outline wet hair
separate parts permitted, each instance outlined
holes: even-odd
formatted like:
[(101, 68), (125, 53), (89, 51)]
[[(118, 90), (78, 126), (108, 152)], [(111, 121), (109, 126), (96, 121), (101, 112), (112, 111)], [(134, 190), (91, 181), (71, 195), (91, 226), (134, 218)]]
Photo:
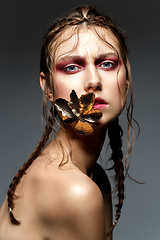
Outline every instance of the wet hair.
[[(70, 13), (52, 24), (52, 25), (46, 33), (44, 37), (43, 44), (41, 49), (40, 66), (40, 72), (45, 73), (45, 86), (43, 100), (43, 112), (46, 123), (45, 129), (41, 139), (37, 146), (29, 158), (20, 169), (10, 185), (8, 192), (8, 207), (11, 219), (11, 222), (18, 225), (20, 222), (16, 220), (13, 214), (15, 191), (20, 180), (34, 160), (39, 156), (46, 145), (52, 131), (56, 131), (55, 126), (56, 111), (47, 99), (48, 91), (51, 91), (54, 97), (53, 78), (51, 71), (51, 65), (56, 63), (55, 62), (56, 51), (61, 44), (69, 39), (76, 34), (78, 39), (79, 30), (84, 27), (90, 28), (96, 33), (98, 37), (112, 48), (118, 53), (118, 52), (110, 43), (106, 41), (105, 36), (102, 32), (97, 30), (100, 28), (109, 31), (114, 35), (119, 47), (120, 55), (126, 70), (126, 78), (130, 83), (130, 90), (128, 107), (126, 103), (128, 126), (128, 134), (127, 138), (129, 147), (125, 159), (124, 158), (122, 150), (122, 139), (123, 131), (119, 124), (118, 118), (109, 124), (108, 129), (108, 135), (110, 140), (109, 144), (112, 150), (111, 159), (114, 165), (110, 168), (115, 171), (116, 187), (118, 198), (118, 203), (116, 206), (116, 213), (115, 220), (111, 228), (107, 234), (110, 235), (120, 216), (124, 198), (124, 182), (125, 178), (128, 173), (129, 163), (127, 166), (127, 160), (132, 148), (133, 141), (129, 144), (129, 138), (130, 130), (133, 129), (132, 123), (133, 105), (133, 91), (131, 79), (130, 68), (128, 57), (127, 48), (124, 35), (120, 29), (116, 27), (112, 20), (95, 7), (91, 6), (82, 6), (75, 9)], [(65, 39), (62, 37), (65, 31), (72, 28), (72, 29)], [(76, 47), (79, 40), (71, 50), (72, 52)]]

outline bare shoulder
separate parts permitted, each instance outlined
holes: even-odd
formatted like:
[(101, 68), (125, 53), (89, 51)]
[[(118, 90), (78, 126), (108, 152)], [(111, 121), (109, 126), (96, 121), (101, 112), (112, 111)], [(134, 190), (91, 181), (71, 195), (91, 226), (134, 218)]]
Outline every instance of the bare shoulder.
[[(65, 194), (66, 198), (70, 200), (76, 198), (84, 199), (85, 198), (93, 198), (99, 201), (103, 200), (101, 192), (99, 186), (86, 175), (76, 168), (69, 167), (64, 169), (59, 167), (57, 163), (51, 162), (46, 161), (45, 156), (41, 156), (33, 165), (27, 174), (27, 178), (28, 186), (34, 190), (38, 193), (38, 191), (45, 192), (49, 191), (55, 198), (60, 195)], [(98, 166), (97, 165), (95, 175), (99, 176), (100, 175), (103, 179), (107, 177), (104, 171)], [(102, 180), (98, 178), (98, 182), (104, 182)]]
[[(102, 194), (99, 188), (89, 177), (82, 173), (74, 173), (78, 176), (75, 178), (74, 176), (74, 181), (71, 181), (69, 185), (69, 189), (66, 191), (70, 201), (70, 197), (72, 199), (71, 202), (73, 201), (72, 205), (73, 204), (76, 203), (74, 207), (75, 207), (78, 212), (78, 207), (85, 209), (85, 208), (88, 209), (94, 207), (102, 207), (103, 205), (103, 199)], [(78, 206), (76, 202), (77, 201), (79, 202)]]
[(78, 212), (78, 208), (87, 208), (93, 206), (103, 206), (103, 197), (101, 192), (97, 184), (93, 181), (86, 175), (76, 168), (62, 169), (52, 163), (49, 164), (41, 164), (35, 165), (36, 171), (34, 168), (29, 172), (28, 177), (34, 195), (35, 191), (39, 203), (41, 200), (45, 203), (44, 199), (47, 198), (49, 203), (49, 198), (53, 204), (57, 204), (58, 206), (59, 200), (65, 199), (66, 204), (60, 207), (61, 209), (65, 210), (65, 206), (71, 213), (71, 209)]
[(40, 165), (35, 175), (30, 170), (30, 181), (32, 181), (32, 191), (34, 195), (35, 200), (33, 204), (33, 208), (35, 209), (37, 218), (41, 226), (49, 232), (51, 231), (55, 236), (54, 229), (59, 229), (59, 232), (64, 233), (70, 239), (82, 239), (86, 240), (90, 239), (95, 240), (105, 240), (105, 226), (104, 205), (102, 193), (96, 183), (90, 179), (87, 175), (83, 174), (80, 170), (76, 169), (59, 169), (51, 165), (46, 165), (45, 168)]
[(76, 235), (75, 239), (84, 239), (89, 240), (87, 239), (104, 240), (105, 238), (105, 223), (104, 206), (103, 197), (101, 192), (97, 185), (89, 178), (85, 175), (81, 173), (76, 173), (77, 177), (72, 181), (68, 184), (68, 188), (65, 192), (66, 199), (64, 208), (63, 209), (64, 217), (68, 216), (67, 217), (67, 223), (70, 223), (71, 228), (70, 230)]

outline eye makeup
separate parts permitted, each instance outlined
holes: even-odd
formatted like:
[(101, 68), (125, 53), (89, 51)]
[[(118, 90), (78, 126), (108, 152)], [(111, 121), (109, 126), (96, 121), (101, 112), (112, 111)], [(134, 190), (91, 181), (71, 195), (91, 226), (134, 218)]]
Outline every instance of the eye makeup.
[(121, 64), (121, 61), (116, 53), (107, 53), (105, 54), (101, 54), (95, 58), (95, 64), (97, 67), (107, 71), (109, 70), (113, 70), (118, 68), (116, 67), (120, 66), (118, 65)]
[[(79, 56), (66, 56), (62, 58), (61, 57), (58, 63), (56, 65), (56, 71), (67, 74), (72, 74), (82, 70), (86, 67), (87, 63), (87, 61), (85, 57)], [(118, 68), (119, 64), (121, 64), (121, 61), (116, 53), (112, 52), (107, 52), (109, 53), (100, 54), (94, 58), (93, 57), (95, 67), (106, 71), (113, 70)]]
[(61, 58), (59, 62), (56, 65), (56, 71), (61, 72), (67, 73), (72, 72), (72, 73), (84, 68), (86, 64), (86, 60), (83, 57), (79, 56), (66, 56), (68, 57)]

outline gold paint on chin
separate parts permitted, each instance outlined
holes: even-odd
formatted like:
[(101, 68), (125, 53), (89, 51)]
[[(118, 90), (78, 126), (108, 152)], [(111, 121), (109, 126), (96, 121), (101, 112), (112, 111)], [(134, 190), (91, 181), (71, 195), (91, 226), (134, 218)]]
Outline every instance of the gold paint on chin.
[(89, 123), (83, 122), (79, 120), (78, 119), (77, 123), (74, 124), (75, 129), (77, 133), (84, 135), (91, 135), (93, 133), (93, 129), (91, 125)]

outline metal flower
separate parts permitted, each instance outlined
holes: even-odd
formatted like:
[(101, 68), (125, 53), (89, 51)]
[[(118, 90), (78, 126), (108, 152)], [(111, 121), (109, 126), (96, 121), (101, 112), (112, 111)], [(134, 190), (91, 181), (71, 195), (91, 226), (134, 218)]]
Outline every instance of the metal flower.
[(65, 124), (74, 124), (75, 129), (77, 133), (82, 134), (89, 135), (93, 133), (93, 129), (90, 123), (93, 123), (99, 120), (102, 116), (102, 112), (99, 110), (94, 108), (95, 96), (95, 94), (91, 92), (87, 93), (83, 95), (78, 99), (76, 92), (73, 89), (70, 95), (70, 103), (66, 100), (61, 98), (57, 99), (54, 103), (57, 110)]

